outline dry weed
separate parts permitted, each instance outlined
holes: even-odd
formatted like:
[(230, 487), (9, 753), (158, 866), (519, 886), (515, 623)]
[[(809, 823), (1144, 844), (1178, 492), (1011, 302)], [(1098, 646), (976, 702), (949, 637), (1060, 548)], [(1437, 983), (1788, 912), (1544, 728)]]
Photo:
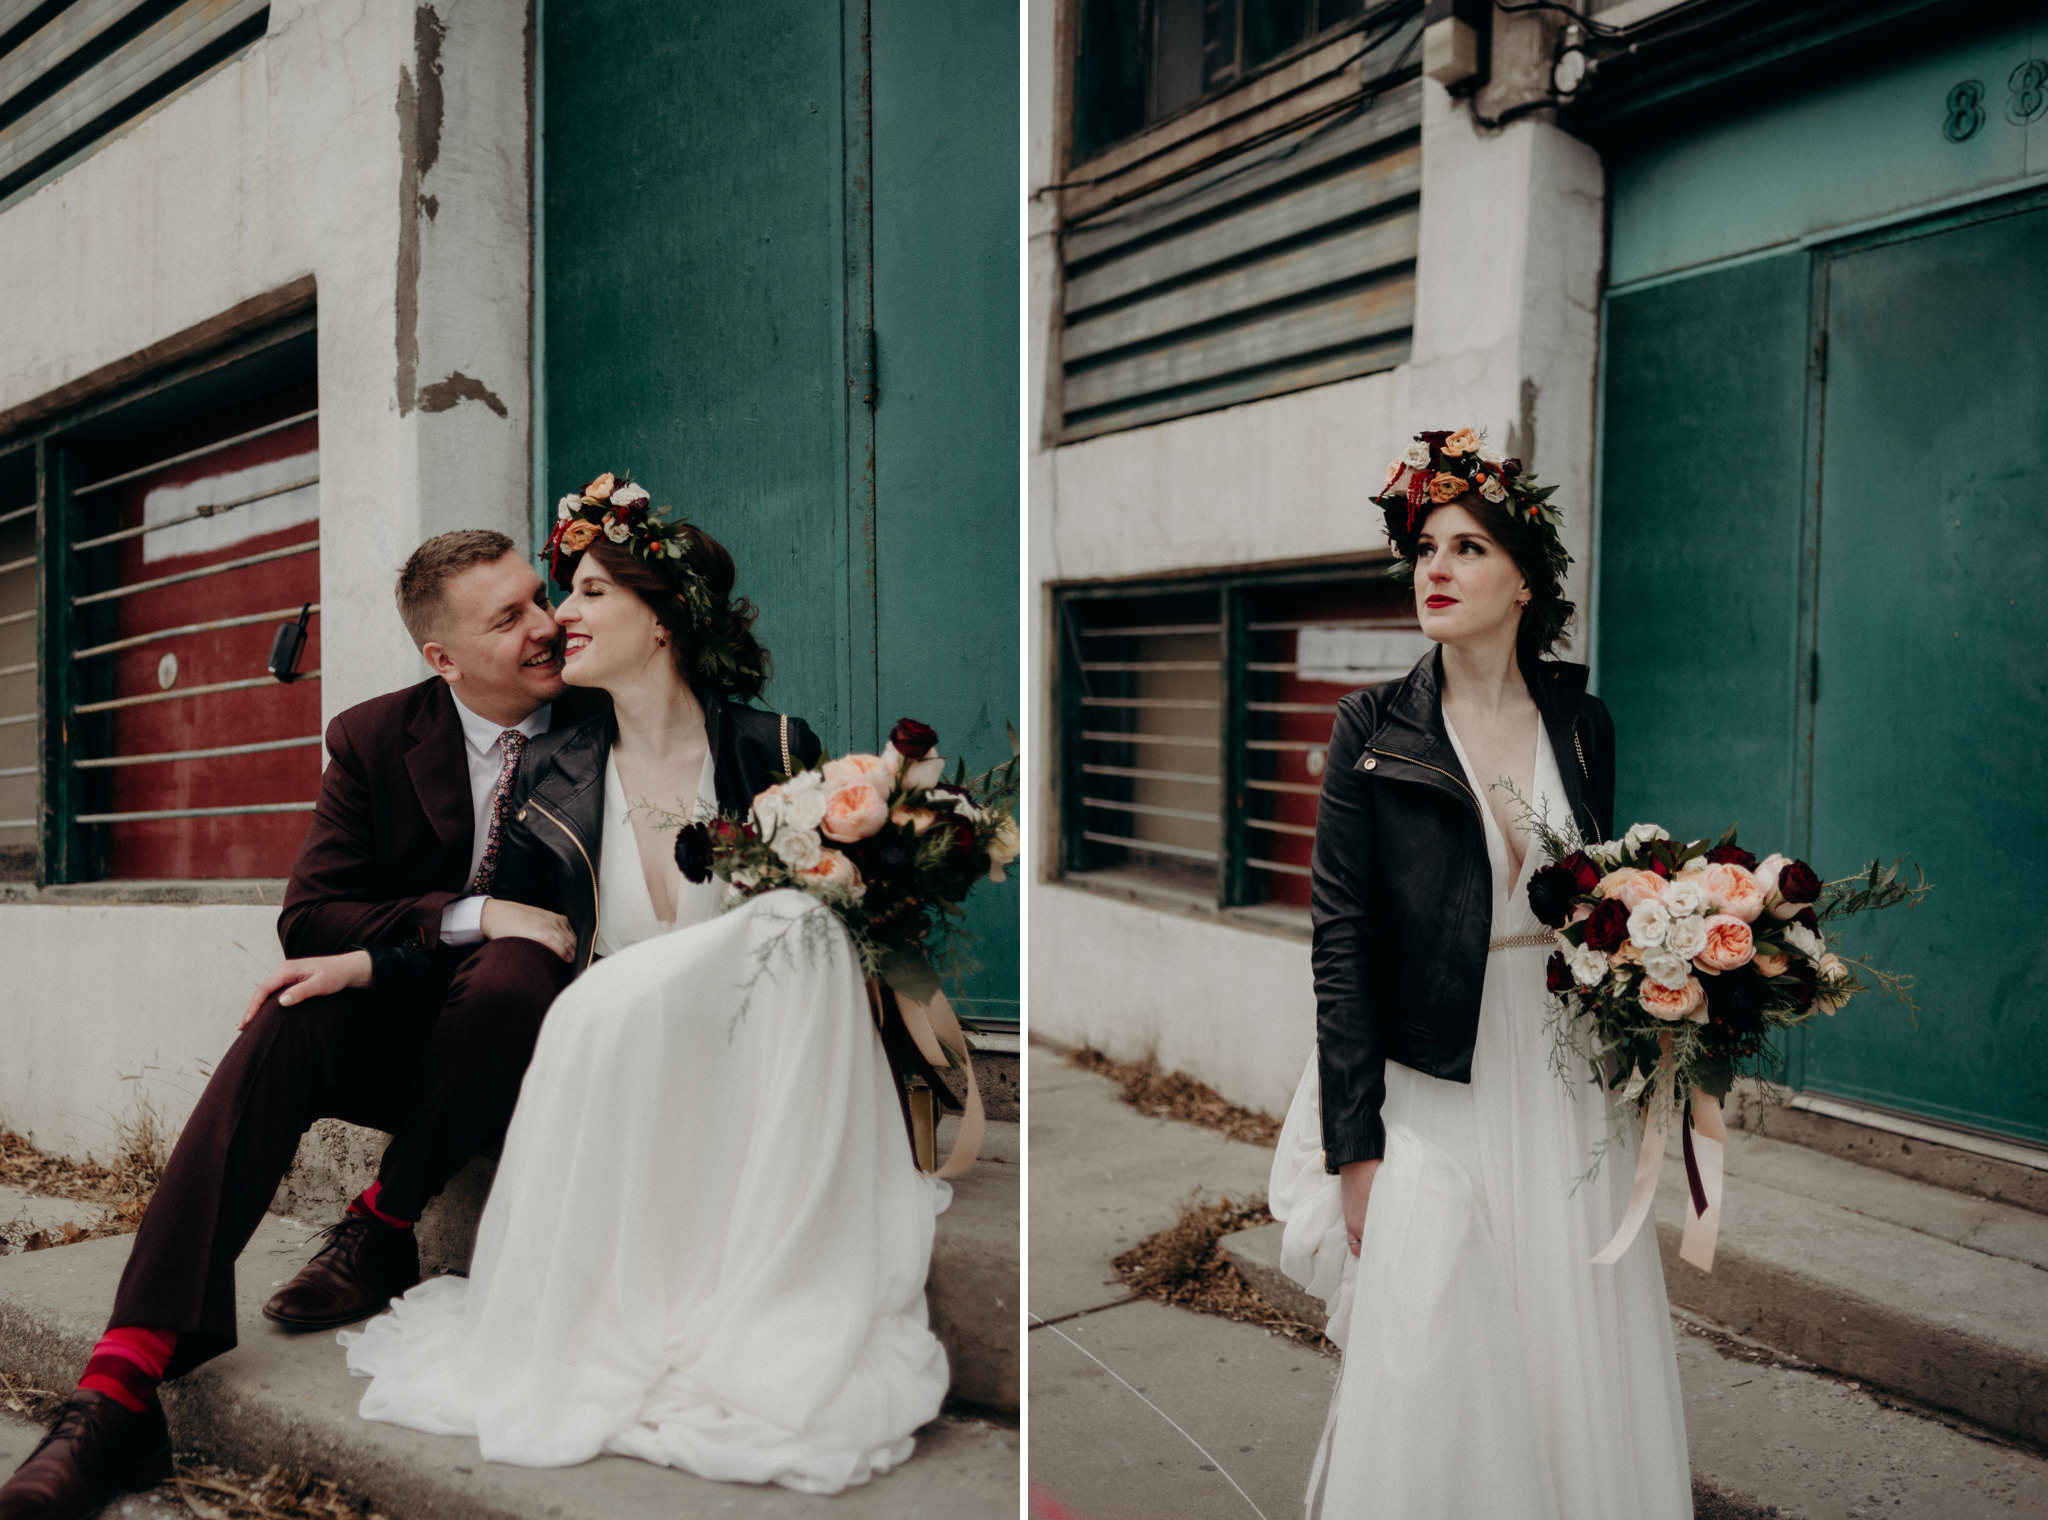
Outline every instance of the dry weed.
[(32, 1194), (101, 1205), (104, 1213), (97, 1223), (84, 1227), (72, 1222), (49, 1230), (36, 1230), (18, 1242), (18, 1250), (31, 1251), (132, 1232), (138, 1227), (168, 1157), (172, 1136), (148, 1097), (139, 1095), (130, 1117), (115, 1122), (115, 1152), (110, 1163), (102, 1164), (88, 1156), (82, 1163), (44, 1153), (23, 1135), (0, 1127), (0, 1183)]
[(170, 1483), (190, 1511), (202, 1520), (390, 1520), (367, 1502), (352, 1498), (336, 1482), (298, 1470), (274, 1466), (256, 1478), (223, 1465), (180, 1460)]
[(1134, 1246), (1112, 1262), (1119, 1278), (1135, 1291), (1178, 1306), (1264, 1327), (1314, 1349), (1329, 1351), (1335, 1349), (1315, 1327), (1286, 1314), (1256, 1291), (1217, 1247), (1224, 1235), (1274, 1222), (1264, 1201), (1239, 1206), (1226, 1199), (1209, 1205), (1192, 1199), (1174, 1224)]
[(1125, 1100), (1149, 1116), (1173, 1118), (1215, 1129), (1239, 1140), (1269, 1148), (1276, 1146), (1282, 1123), (1271, 1116), (1230, 1103), (1211, 1088), (1181, 1071), (1161, 1073), (1155, 1061), (1121, 1062), (1085, 1046), (1068, 1054), (1069, 1063), (1111, 1078), (1122, 1087)]

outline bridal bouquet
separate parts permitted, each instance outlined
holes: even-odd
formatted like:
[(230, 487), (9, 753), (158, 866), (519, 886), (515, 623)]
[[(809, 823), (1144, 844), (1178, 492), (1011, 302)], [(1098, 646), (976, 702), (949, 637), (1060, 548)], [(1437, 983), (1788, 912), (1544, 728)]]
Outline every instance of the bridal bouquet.
[(1533, 873), (1528, 888), (1532, 909), (1556, 934), (1559, 946), (1546, 967), (1560, 1075), (1589, 1058), (1595, 1079), (1641, 1110), (1644, 1126), (1635, 1197), (1616, 1239), (1594, 1261), (1616, 1260), (1647, 1214), (1669, 1127), (1690, 1094), (1680, 1132), (1691, 1202), (1683, 1257), (1709, 1270), (1718, 1215), (1721, 1145), (1725, 1140), (1718, 1107), (1738, 1075), (1765, 1075), (1775, 1063), (1772, 1036), (1819, 1015), (1832, 1015), (1872, 985), (1911, 1006), (1910, 980), (1839, 956), (1826, 926), (1851, 914), (1919, 901), (1929, 888), (1922, 875), (1909, 886), (1875, 860), (1864, 874), (1825, 884), (1807, 863), (1775, 853), (1760, 859), (1739, 845), (1733, 825), (1715, 843), (1675, 841), (1658, 825), (1637, 823), (1620, 840), (1586, 844), (1539, 824), (1534, 830), (1549, 862)]
[(1018, 858), (1019, 838), (1014, 813), (1016, 761), (971, 778), (960, 764), (949, 782), (932, 728), (907, 718), (897, 723), (880, 754), (847, 754), (798, 771), (756, 796), (747, 817), (693, 821), (679, 831), (675, 856), (686, 878), (700, 883), (715, 875), (727, 883), (728, 904), (783, 887), (806, 891), (828, 905), (846, 927), (865, 975), (923, 1003), (939, 993), (942, 969), (955, 969), (954, 942), (964, 937), (962, 903), (977, 881), (1004, 879), (1004, 868)]

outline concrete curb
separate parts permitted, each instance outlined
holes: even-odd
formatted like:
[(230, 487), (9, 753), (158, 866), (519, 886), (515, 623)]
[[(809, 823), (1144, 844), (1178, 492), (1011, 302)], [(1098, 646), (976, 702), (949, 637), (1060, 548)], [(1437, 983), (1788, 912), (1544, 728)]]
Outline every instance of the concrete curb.
[[(258, 1472), (275, 1462), (318, 1471), (404, 1520), (610, 1520), (623, 1516), (729, 1515), (761, 1520), (817, 1520), (816, 1499), (779, 1488), (717, 1483), (625, 1458), (607, 1456), (571, 1469), (529, 1469), (482, 1461), (470, 1438), (436, 1437), (364, 1421), (356, 1413), (364, 1383), (350, 1376), (332, 1334), (290, 1337), (261, 1319), (257, 1306), (304, 1261), (311, 1231), (292, 1220), (268, 1218), (242, 1259), (239, 1285), (241, 1346), (163, 1391), (177, 1444)], [(121, 1237), (0, 1259), (0, 1366), (50, 1388), (68, 1389), (99, 1331), (131, 1241)], [(920, 1432), (918, 1452), (904, 1467), (834, 1500), (834, 1514), (871, 1520), (902, 1516), (1011, 1520), (1018, 1512), (1018, 1432), (973, 1419), (942, 1418)]]

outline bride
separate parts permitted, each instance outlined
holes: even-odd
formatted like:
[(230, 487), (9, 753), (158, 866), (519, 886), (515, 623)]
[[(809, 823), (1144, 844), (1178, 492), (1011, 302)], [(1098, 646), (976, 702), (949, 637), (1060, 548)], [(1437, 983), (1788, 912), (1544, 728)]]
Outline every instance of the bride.
[(1670, 1520), (1691, 1515), (1687, 1455), (1669, 1311), (1653, 1230), (1644, 1232), (1612, 1267), (1590, 1264), (1621, 1218), (1634, 1165), (1633, 1145), (1611, 1147), (1596, 1178), (1575, 1187), (1608, 1132), (1607, 1099), (1577, 1060), (1569, 1086), (1551, 1069), (1544, 958), (1555, 947), (1526, 900), (1533, 839), (1517, 793), (1550, 825), (1604, 839), (1613, 819), (1613, 727), (1603, 704), (1585, 692), (1586, 668), (1544, 659), (1572, 611), (1558, 580), (1568, 564), (1547, 495), (1467, 430), (1420, 434), (1377, 497), (1398, 562), (1413, 573), (1419, 626), (1438, 646), (1404, 678), (1350, 694), (1338, 706), (1316, 829), (1312, 885), (1318, 1042), (1283, 1129), (1270, 1180), (1271, 1211), (1285, 1221), (1282, 1267), (1329, 1303), (1329, 1333), (1345, 1355), (1308, 1494), (1311, 1514), (1408, 1520)]
[[(508, 806), (492, 894), (552, 910), (542, 933), (583, 972), (549, 1009), (478, 1231), (470, 1276), (431, 1279), (344, 1342), (351, 1370), (370, 1379), (362, 1415), (434, 1433), (475, 1434), (485, 1459), (538, 1466), (576, 1464), (608, 1450), (704, 1475), (832, 1493), (903, 1462), (949, 1386), (946, 1356), (928, 1328), (923, 1291), (936, 1220), (950, 1189), (916, 1170), (847, 936), (813, 897), (775, 892), (721, 914), (721, 884), (686, 882), (643, 803), (743, 812), (754, 795), (820, 750), (804, 723), (740, 705), (763, 687), (768, 668), (727, 552), (698, 527), (656, 519), (643, 489), (605, 477), (564, 500), (550, 550), (555, 576), (574, 588), (557, 613), (566, 640), (564, 681), (609, 692), (613, 713), (540, 737), (527, 748)], [(804, 914), (825, 915), (828, 933), (792, 932)]]

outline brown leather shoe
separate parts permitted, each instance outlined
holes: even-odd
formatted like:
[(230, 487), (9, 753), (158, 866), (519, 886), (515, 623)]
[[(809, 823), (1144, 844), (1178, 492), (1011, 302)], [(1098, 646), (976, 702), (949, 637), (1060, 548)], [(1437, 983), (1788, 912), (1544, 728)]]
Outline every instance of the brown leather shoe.
[(62, 1407), (49, 1433), (0, 1490), (0, 1520), (75, 1520), (94, 1513), (120, 1490), (146, 1488), (167, 1479), (172, 1473), (171, 1442), (162, 1405), (154, 1400), (138, 1414), (99, 1392), (80, 1389)]
[(325, 1231), (329, 1243), (261, 1310), (268, 1319), (294, 1331), (324, 1330), (346, 1325), (377, 1313), (419, 1281), (417, 1242), (412, 1231), (389, 1226), (364, 1215), (351, 1213)]

